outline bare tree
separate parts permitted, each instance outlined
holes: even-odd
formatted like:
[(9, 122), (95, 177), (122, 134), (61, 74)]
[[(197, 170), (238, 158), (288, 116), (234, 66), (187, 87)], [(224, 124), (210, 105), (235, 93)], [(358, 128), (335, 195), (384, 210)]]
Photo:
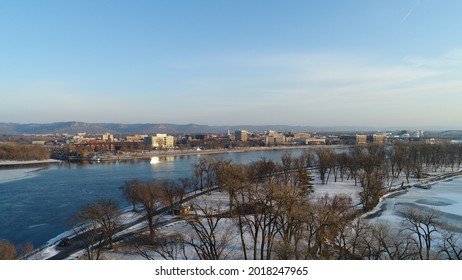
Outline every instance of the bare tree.
[(281, 157), (280, 174), (279, 178), (280, 177), (283, 186), (288, 186), (290, 182), (291, 183), (293, 182), (292, 173), (292, 169), (294, 168), (293, 163), (293, 161), (290, 153), (289, 152), (285, 152)]
[(160, 191), (163, 201), (168, 207), (170, 210), (171, 214), (174, 214), (174, 209), (175, 205), (179, 199), (181, 188), (180, 186), (173, 181), (169, 180), (170, 181), (166, 181), (159, 183)]
[(136, 186), (136, 201), (140, 203), (143, 209), (147, 221), (150, 234), (150, 243), (154, 246), (154, 240), (155, 232), (158, 222), (158, 212), (163, 205), (164, 201), (162, 194), (161, 188), (162, 186), (160, 182), (151, 181), (153, 182), (138, 182)]
[(200, 189), (201, 193), (203, 191), (204, 183), (204, 173), (206, 172), (207, 168), (206, 166), (207, 162), (206, 162), (207, 160), (203, 158), (200, 158), (198, 162), (193, 165), (194, 173), (196, 180), (196, 181), (200, 183)]
[(439, 256), (440, 255), (441, 255), (450, 260), (462, 260), (462, 238), (461, 234), (457, 234), (453, 232), (449, 233), (445, 233), (443, 236), (443, 242), (440, 246)]
[(72, 217), (72, 220), (78, 224), (72, 228), (77, 238), (82, 244), (86, 252), (86, 256), (88, 260), (99, 260), (101, 256), (102, 245), (104, 241), (104, 236), (102, 232), (101, 228), (96, 220), (92, 219), (88, 214), (88, 204), (79, 210), (79, 212)]
[(231, 163), (220, 170), (220, 179), (225, 189), (229, 195), (229, 206), (230, 216), (236, 219), (240, 237), (242, 250), (244, 259), (248, 259), (247, 251), (246, 236), (245, 237), (246, 231), (245, 220), (244, 218), (247, 213), (246, 207), (247, 203), (247, 199), (245, 195), (246, 191), (250, 186), (249, 177), (242, 165), (234, 164)]
[(322, 184), (327, 184), (330, 175), (332, 171), (335, 166), (335, 153), (330, 149), (326, 148), (316, 149), (316, 153), (318, 157), (318, 169), (319, 171)]
[(158, 253), (163, 259), (168, 260), (176, 260), (180, 259), (187, 260), (188, 258), (185, 247), (187, 243), (185, 236), (179, 233), (164, 237), (162, 240), (158, 240), (154, 247), (154, 251)]
[(77, 222), (77, 226), (73, 229), (77, 236), (83, 244), (85, 248), (87, 257), (89, 259), (99, 259), (101, 255), (101, 250), (105, 240), (110, 249), (113, 245), (113, 236), (118, 231), (120, 224), (120, 210), (117, 203), (109, 199), (100, 199), (98, 201), (84, 205), (72, 218), (73, 221)]
[(277, 200), (282, 199), (284, 186), (283, 188), (275, 182), (270, 181), (262, 185), (257, 188), (249, 189), (248, 197), (249, 201), (248, 206), (251, 211), (249, 215), (245, 215), (244, 218), (253, 239), (254, 251), (254, 259), (271, 259), (272, 249), (275, 239), (275, 237), (279, 230), (279, 224), (277, 223), (277, 219), (282, 209), (282, 203), (277, 205)]
[(28, 255), (32, 253), (34, 249), (34, 245), (30, 242), (27, 242), (23, 244), (18, 244), (20, 245), (16, 246), (17, 250), (17, 253), (16, 254), (19, 259), (27, 257)]
[(404, 232), (398, 232), (391, 229), (388, 225), (382, 224), (373, 224), (370, 229), (370, 235), (373, 240), (371, 251), (373, 252), (373, 259), (405, 260), (411, 259), (415, 259), (418, 255), (416, 246), (411, 234)]
[(138, 186), (142, 185), (141, 181), (137, 179), (132, 179), (134, 180), (126, 181), (124, 184), (120, 189), (121, 189), (124, 197), (133, 207), (133, 211), (137, 210), (136, 209), (137, 197), (137, 190)]
[(245, 167), (245, 171), (249, 181), (251, 181), (257, 187), (262, 183), (270, 181), (274, 181), (275, 177), (279, 175), (280, 170), (284, 168), (279, 166), (273, 161), (264, 157), (260, 160), (252, 162)]
[(194, 173), (195, 176), (197, 181), (200, 182), (200, 190), (203, 191), (204, 184), (204, 182), (207, 189), (209, 195), (211, 194), (211, 190), (213, 186), (216, 182), (216, 177), (217, 173), (215, 161), (205, 158), (201, 158), (198, 162), (193, 165)]
[(223, 224), (228, 218), (223, 212), (224, 210), (220, 204), (213, 206), (207, 205), (204, 200), (204, 206), (196, 205), (193, 206), (194, 210), (194, 215), (186, 218), (187, 223), (192, 227), (193, 233), (188, 243), (193, 247), (198, 258), (202, 260), (215, 260), (226, 259), (230, 252), (226, 252), (226, 247), (230, 244), (232, 236), (232, 226), (224, 226)]
[(11, 260), (15, 259), (17, 251), (16, 248), (16, 246), (8, 241), (4, 240), (0, 240), (0, 260)]
[(360, 194), (361, 203), (363, 207), (364, 211), (368, 211), (375, 207), (379, 201), (380, 197), (384, 194), (385, 189), (381, 177), (377, 176), (369, 176), (366, 174), (361, 175), (361, 190)]
[(187, 240), (182, 234), (178, 233), (177, 234), (167, 235), (158, 235), (153, 246), (150, 244), (149, 237), (142, 235), (130, 240), (130, 244), (135, 247), (138, 253), (144, 258), (148, 260), (155, 260), (155, 254), (157, 254), (162, 258), (166, 260), (187, 260), (188, 256), (186, 252), (186, 248)]
[(180, 183), (180, 187), (178, 191), (178, 195), (179, 203), (181, 206), (183, 203), (184, 198), (189, 189), (191, 185), (191, 181), (190, 178), (186, 177), (179, 179)]
[(121, 212), (119, 207), (115, 201), (108, 199), (101, 199), (96, 202), (92, 204), (91, 203), (87, 209), (87, 217), (97, 222), (101, 227), (109, 247), (112, 248), (113, 244), (113, 236), (118, 230), (120, 226), (120, 216)]
[(277, 213), (276, 220), (279, 240), (275, 251), (278, 258), (283, 259), (299, 259), (301, 255), (299, 248), (302, 243), (305, 218), (308, 211), (308, 197), (303, 189), (290, 187), (282, 187), (279, 192), (279, 194), (275, 198), (275, 213)]
[(6, 240), (0, 240), (0, 260), (7, 260), (20, 259), (24, 258), (33, 251), (33, 244), (29, 242), (28, 242), (24, 244), (16, 245)]
[(5, 143), (0, 143), (0, 160), (42, 160), (50, 158), (50, 152), (47, 148), (35, 145), (7, 142)]
[(225, 185), (222, 177), (226, 170), (230, 165), (232, 161), (230, 160), (226, 160), (222, 158), (214, 160), (213, 165), (213, 167), (215, 175), (216, 184), (218, 185), (219, 191), (225, 191)]
[(436, 210), (432, 209), (423, 209), (409, 208), (403, 212), (404, 220), (403, 222), (404, 228), (403, 230), (411, 233), (415, 241), (416, 245), (418, 249), (420, 259), (430, 259), (431, 255), (432, 243), (434, 234), (438, 231), (437, 227), (439, 223), (438, 222), (439, 214)]

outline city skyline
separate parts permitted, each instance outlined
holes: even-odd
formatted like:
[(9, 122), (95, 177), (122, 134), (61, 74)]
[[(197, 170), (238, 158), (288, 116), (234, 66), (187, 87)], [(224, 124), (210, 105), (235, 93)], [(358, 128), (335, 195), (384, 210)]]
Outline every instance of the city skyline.
[(229, 125), (242, 124), (257, 125), (280, 124), (308, 126), (439, 127), (458, 128), (462, 112), (458, 107), (462, 102), (462, 39), (457, 32), (462, 22), (458, 14), (462, 7), (461, 1), (415, 1), (188, 1), (139, 1), (135, 3), (123, 1), (18, 1), (0, 4), (0, 33), (5, 43), (0, 46), (0, 89), (2, 100), (0, 104), (0, 122), (29, 123), (47, 123), (64, 121), (136, 123), (197, 123), (207, 125)]

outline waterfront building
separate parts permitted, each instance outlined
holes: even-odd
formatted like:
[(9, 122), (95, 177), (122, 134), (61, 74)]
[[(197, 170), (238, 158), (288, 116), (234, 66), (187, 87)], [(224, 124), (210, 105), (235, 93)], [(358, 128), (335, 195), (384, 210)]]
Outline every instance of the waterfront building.
[(312, 137), (314, 138), (310, 138), (306, 139), (306, 143), (310, 145), (325, 145), (326, 143), (326, 138), (324, 137)]
[(166, 134), (156, 134), (156, 136), (149, 136), (144, 138), (144, 143), (154, 148), (170, 148), (174, 147), (174, 137)]
[(285, 144), (286, 140), (286, 138), (284, 135), (280, 134), (275, 134), (277, 135), (265, 136), (265, 145), (268, 146), (277, 145), (281, 145)]
[(242, 141), (244, 142), (248, 140), (249, 132), (245, 130), (238, 130), (236, 131), (235, 132), (235, 140), (238, 141)]

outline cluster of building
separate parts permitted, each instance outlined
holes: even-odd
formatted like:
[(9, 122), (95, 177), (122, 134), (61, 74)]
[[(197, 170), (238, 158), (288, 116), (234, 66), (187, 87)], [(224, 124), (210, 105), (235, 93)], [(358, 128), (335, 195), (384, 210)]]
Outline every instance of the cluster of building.
[(329, 134), (301, 132), (280, 132), (272, 130), (258, 133), (252, 132), (245, 130), (237, 130), (232, 133), (228, 130), (227, 133), (217, 134), (184, 134), (172, 135), (156, 133), (151, 135), (145, 134), (126, 135), (117, 137), (110, 133), (106, 133), (98, 135), (89, 135), (85, 133), (79, 133), (75, 135), (64, 134), (59, 136), (61, 139), (54, 135), (53, 142), (49, 142), (37, 139), (32, 143), (41, 145), (48, 144), (58, 145), (69, 147), (68, 151), (72, 154), (85, 155), (90, 153), (114, 151), (127, 151), (142, 150), (165, 149), (209, 149), (243, 147), (279, 146), (302, 145), (351, 145), (371, 143), (393, 143), (399, 141), (403, 142), (420, 141), (432, 142), (435, 139), (426, 137), (423, 131), (400, 131), (385, 133), (378, 133), (360, 134), (356, 133), (335, 135)]
[[(271, 130), (260, 133), (252, 133), (245, 130), (239, 130), (234, 132), (234, 140), (244, 142), (249, 141), (260, 142), (262, 146), (294, 145), (311, 145), (326, 144), (327, 137), (321, 136), (312, 137), (310, 133), (304, 132), (293, 133), (291, 132), (286, 132), (284, 133)], [(232, 138), (232, 134), (228, 133), (228, 137)]]

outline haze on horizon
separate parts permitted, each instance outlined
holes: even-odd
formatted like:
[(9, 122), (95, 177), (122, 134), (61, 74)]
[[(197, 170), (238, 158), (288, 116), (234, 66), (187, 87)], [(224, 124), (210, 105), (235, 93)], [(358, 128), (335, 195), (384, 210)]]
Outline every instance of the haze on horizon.
[(211, 125), (260, 124), (277, 124), (323, 126), (417, 127), (441, 126), (459, 128), (462, 115), (462, 36), (460, 36), (462, 1), (401, 0), (379, 1), (296, 0), (288, 1), (257, 0), (253, 1), (106, 1), (50, 1), (25, 1), (4, 1), (0, 3), (0, 96), (0, 122), (41, 123), (65, 121), (137, 123), (194, 123)]

